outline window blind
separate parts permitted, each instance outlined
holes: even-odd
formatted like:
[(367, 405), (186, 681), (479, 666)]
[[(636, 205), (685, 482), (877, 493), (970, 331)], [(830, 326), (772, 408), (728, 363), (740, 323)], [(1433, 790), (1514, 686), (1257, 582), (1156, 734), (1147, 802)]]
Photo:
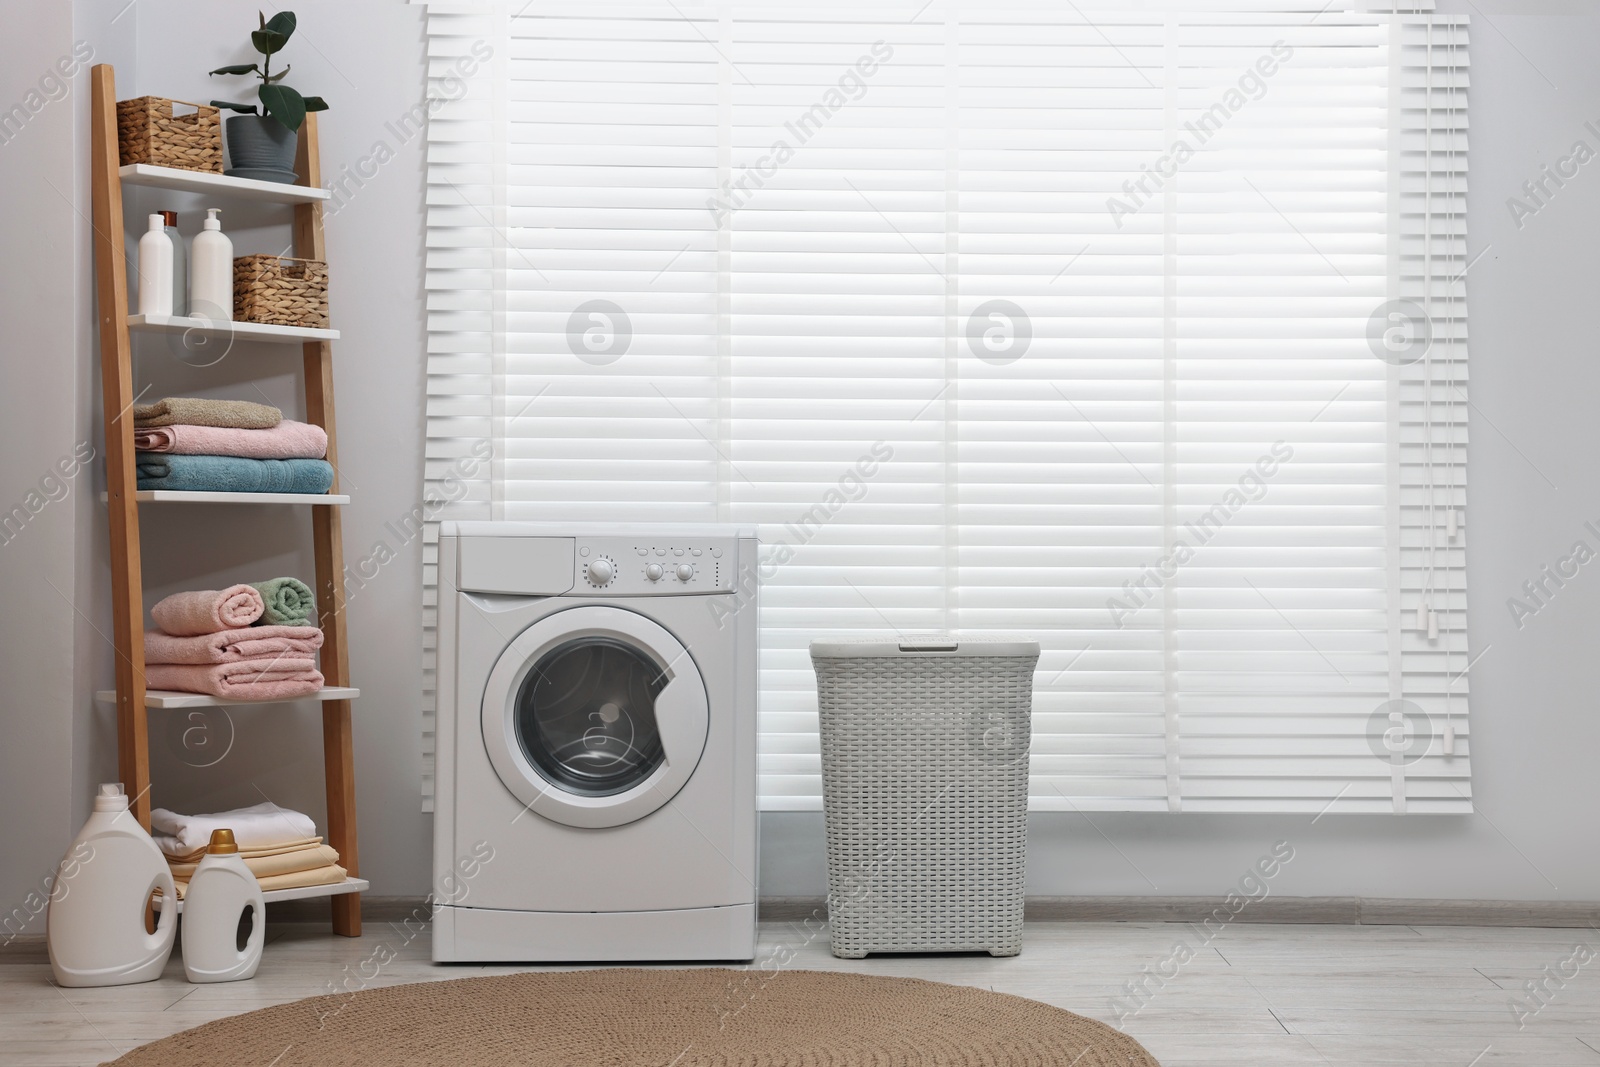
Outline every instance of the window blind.
[[(430, 6), (427, 254), (429, 518), (757, 522), (762, 532), (760, 795), (767, 810), (821, 806), (811, 639), (884, 632), (1024, 633), (1040, 640), (1029, 791), (1039, 810), (1469, 812), (1465, 602), (1466, 20), (1334, 2), (1132, 3), (1109, 8), (942, 3), (789, 6), (730, 3)], [(427, 545), (428, 647), (433, 648), (433, 534)]]

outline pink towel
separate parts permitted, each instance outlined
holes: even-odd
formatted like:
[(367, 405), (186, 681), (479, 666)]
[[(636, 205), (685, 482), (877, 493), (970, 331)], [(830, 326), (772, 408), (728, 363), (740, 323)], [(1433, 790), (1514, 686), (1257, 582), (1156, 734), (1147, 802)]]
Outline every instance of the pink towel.
[(260, 659), (202, 665), (170, 664), (147, 664), (145, 670), (146, 685), (152, 689), (203, 693), (223, 698), (260, 701), (292, 699), (314, 694), (324, 686), (324, 679), (311, 658), (277, 656)]
[(263, 459), (324, 458), (327, 450), (327, 432), (317, 426), (285, 419), (270, 430), (181, 424), (157, 427), (137, 427), (134, 432), (135, 448), (141, 451), (191, 455), (218, 455)]
[(165, 633), (176, 636), (204, 635), (223, 630), (250, 626), (265, 611), (265, 603), (259, 591), (249, 585), (239, 584), (220, 591), (192, 591), (175, 594), (160, 601), (150, 610), (153, 621)]
[(252, 626), (196, 636), (176, 637), (157, 631), (147, 631), (145, 635), (145, 657), (148, 664), (205, 664), (246, 661), (258, 659), (269, 660), (282, 654), (299, 659), (308, 657), (323, 645), (324, 633), (315, 626)]

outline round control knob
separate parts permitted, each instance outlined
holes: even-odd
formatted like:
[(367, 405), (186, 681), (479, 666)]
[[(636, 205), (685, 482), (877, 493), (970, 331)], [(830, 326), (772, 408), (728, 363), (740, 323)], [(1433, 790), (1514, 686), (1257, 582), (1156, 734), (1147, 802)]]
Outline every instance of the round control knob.
[(604, 586), (612, 580), (615, 574), (615, 567), (611, 560), (602, 557), (594, 560), (588, 565), (587, 572), (590, 581), (597, 586)]
[(694, 577), (694, 568), (692, 564), (684, 563), (678, 565), (675, 570), (676, 577), (681, 582), (688, 582)]
[(645, 569), (645, 574), (648, 580), (653, 582), (661, 580), (665, 573), (664, 569), (660, 564), (654, 563), (648, 563)]

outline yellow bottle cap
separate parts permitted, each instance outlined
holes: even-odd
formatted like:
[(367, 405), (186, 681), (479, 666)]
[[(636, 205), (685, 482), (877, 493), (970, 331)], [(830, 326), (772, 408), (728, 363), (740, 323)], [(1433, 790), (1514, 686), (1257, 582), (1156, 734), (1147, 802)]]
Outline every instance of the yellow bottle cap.
[(224, 828), (213, 831), (209, 844), (206, 850), (207, 854), (234, 854), (239, 851), (232, 830)]

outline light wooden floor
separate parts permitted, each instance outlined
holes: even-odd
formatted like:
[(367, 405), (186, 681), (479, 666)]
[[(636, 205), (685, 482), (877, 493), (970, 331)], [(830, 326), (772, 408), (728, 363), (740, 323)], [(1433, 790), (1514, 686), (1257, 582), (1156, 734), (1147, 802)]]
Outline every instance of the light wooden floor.
[[(1566, 962), (1580, 943), (1600, 952), (1600, 935), (1593, 930), (1253, 925), (1235, 924), (1198, 952), (1124, 1026), (1169, 1067), (1319, 1064), (1477, 1067), (1491, 1064), (1600, 1065), (1600, 958), (1592, 958), (1559, 988), (1551, 981), (1546, 1005), (1520, 1029), (1510, 1003), (1525, 980), (1576, 967)], [(359, 986), (363, 961), (396, 955), (368, 986), (504, 973), (524, 968), (435, 966), (428, 962), (427, 932), (371, 923), (359, 941), (332, 937), (319, 927), (275, 927), (256, 980), (198, 987), (186, 983), (176, 956), (159, 982), (112, 989), (66, 990), (53, 985), (41, 945), (16, 943), (0, 951), (0, 1065), (97, 1065), (140, 1044), (216, 1018), (326, 992), (346, 978)], [(1147, 965), (1155, 969), (1181, 938), (1197, 948), (1203, 935), (1182, 924), (1030, 924), (1023, 955), (1010, 960), (976, 956), (871, 958), (860, 962), (833, 959), (825, 935), (811, 936), (797, 924), (764, 923), (757, 964), (911, 976), (978, 986), (1037, 999), (1107, 1021), (1116, 1020), (1110, 1001)]]

